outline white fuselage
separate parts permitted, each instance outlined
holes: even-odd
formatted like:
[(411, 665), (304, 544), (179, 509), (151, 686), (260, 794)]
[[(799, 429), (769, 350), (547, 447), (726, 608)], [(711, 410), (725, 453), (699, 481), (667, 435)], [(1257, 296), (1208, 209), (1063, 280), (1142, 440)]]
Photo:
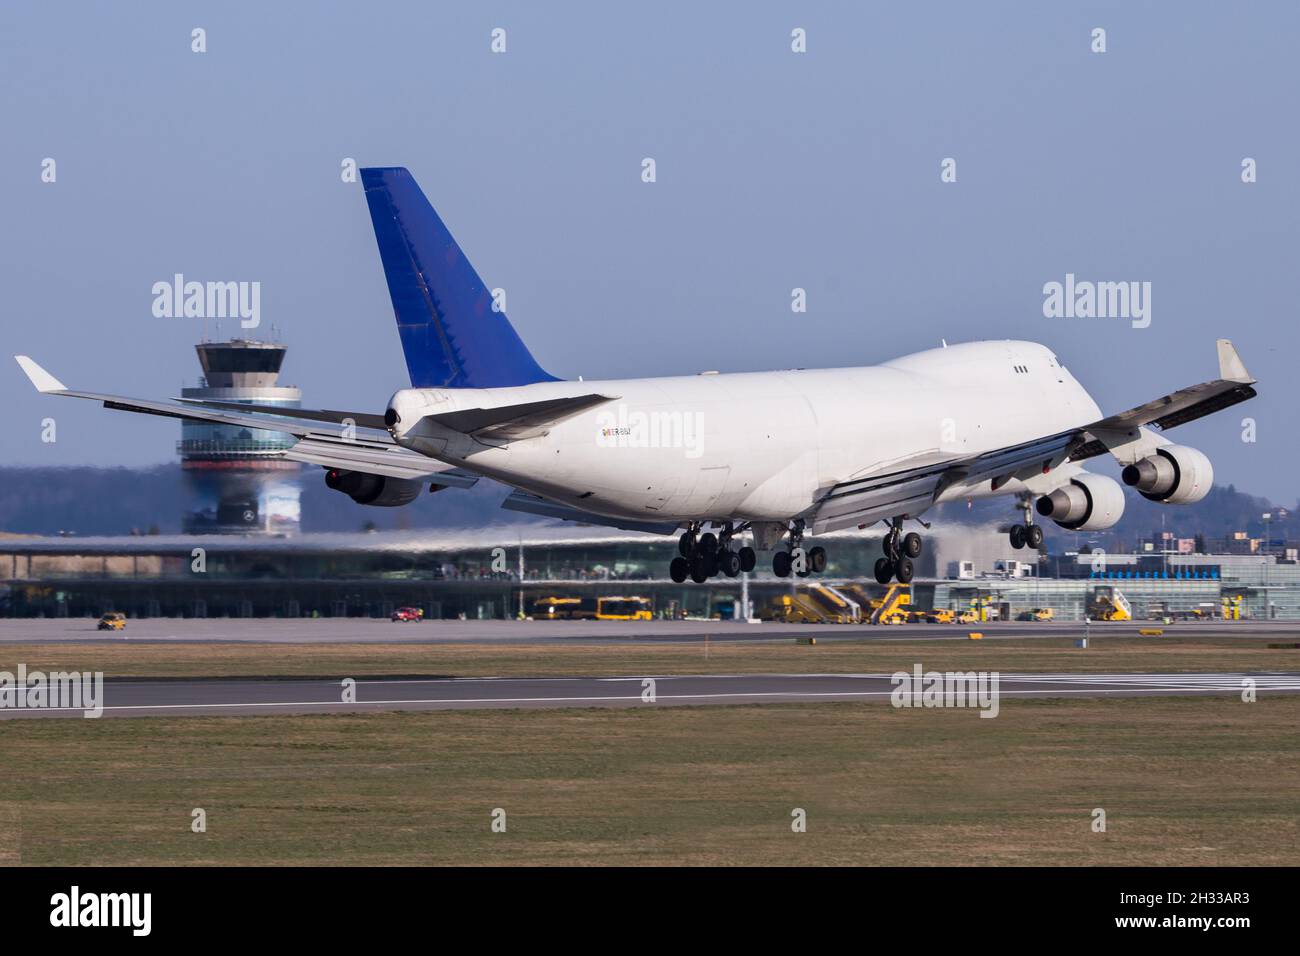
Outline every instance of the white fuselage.
[[(821, 492), (838, 483), (911, 464), (969, 456), (1085, 425), (1102, 417), (1098, 405), (1046, 347), (1027, 341), (974, 342), (929, 350), (868, 367), (578, 382), (552, 382), (498, 389), (403, 389), (390, 402), (401, 416), (393, 437), (404, 446), (535, 494), (605, 516), (652, 521), (720, 520), (785, 521), (809, 512)], [(592, 394), (608, 396), (613, 400), (553, 425), (534, 438), (486, 444), (446, 430), (421, 426), (422, 416)], [(994, 494), (987, 480), (981, 486), (949, 488), (943, 498)]]

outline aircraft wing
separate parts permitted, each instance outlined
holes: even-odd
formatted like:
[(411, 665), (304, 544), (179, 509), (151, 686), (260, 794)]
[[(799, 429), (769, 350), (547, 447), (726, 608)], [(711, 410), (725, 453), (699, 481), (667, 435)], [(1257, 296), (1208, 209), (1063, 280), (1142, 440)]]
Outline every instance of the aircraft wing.
[(1141, 430), (1151, 425), (1162, 431), (1203, 417), (1255, 397), (1255, 380), (1247, 371), (1235, 348), (1229, 340), (1223, 339), (1217, 342), (1220, 372), (1218, 379), (1182, 389), (1132, 409), (1114, 415), (1088, 426), (1089, 439), (1071, 458), (1076, 461), (1097, 456), (1107, 451), (1122, 453), (1118, 456), (1123, 463), (1129, 462), (1122, 454), (1124, 446), (1141, 444)]
[[(290, 460), (399, 478), (430, 478), (432, 483), (452, 487), (470, 487), (478, 481), (477, 477), (397, 445), (386, 431), (367, 427), (361, 420), (369, 416), (349, 413), (280, 408), (276, 406), (241, 406), (259, 410), (252, 414), (237, 412), (238, 403), (221, 403), (216, 409), (203, 404), (148, 400), (68, 389), (56, 378), (27, 356), (15, 357), (33, 384), (41, 393), (100, 401), (106, 408), (285, 433), (300, 439), (282, 455)], [(356, 420), (357, 430), (325, 429), (309, 422), (335, 422), (342, 425), (347, 417)], [(284, 412), (305, 413), (288, 415)]]
[(516, 490), (501, 503), (503, 509), (545, 516), (580, 523), (613, 527), (628, 530), (659, 534), (673, 534), (679, 525), (672, 522), (649, 522), (605, 517), (521, 491)]
[(291, 408), (268, 404), (229, 402), (184, 398), (179, 398), (179, 401), (188, 405), (228, 410), (237, 412), (265, 414), (297, 419), (344, 425), (350, 423), (357, 426), (386, 432), (384, 416), (376, 414), (344, 411)]
[(1218, 340), (1219, 378), (1178, 390), (1163, 397), (1079, 428), (967, 457), (921, 460), (909, 467), (895, 468), (836, 484), (823, 492), (811, 513), (814, 534), (902, 515), (917, 516), (932, 506), (942, 492), (957, 484), (973, 489), (987, 480), (994, 491), (1014, 478), (1025, 482), (1039, 475), (1047, 475), (1067, 462), (1077, 462), (1109, 452), (1125, 464), (1168, 442), (1149, 432), (1149, 425), (1164, 430), (1200, 418), (1254, 397), (1256, 380), (1250, 376), (1230, 340)]

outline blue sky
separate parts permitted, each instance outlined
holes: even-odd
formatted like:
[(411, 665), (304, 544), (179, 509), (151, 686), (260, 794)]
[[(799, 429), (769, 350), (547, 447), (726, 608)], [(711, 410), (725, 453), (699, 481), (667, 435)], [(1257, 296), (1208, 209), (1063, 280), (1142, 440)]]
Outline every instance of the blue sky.
[[(263, 324), (291, 346), (283, 378), (315, 406), (378, 411), (406, 374), (360, 185), (340, 182), (340, 161), (409, 166), (489, 285), (507, 289), (509, 316), (544, 368), (569, 378), (872, 363), (940, 342), (1020, 337), (1049, 344), (1109, 412), (1215, 375), (1214, 339), (1232, 337), (1263, 392), (1253, 403), (1170, 433), (1212, 455), (1219, 480), (1291, 505), (1300, 461), (1291, 427), (1300, 236), (1300, 129), (1294, 121), (1300, 8), (1293, 4), (1025, 3), (608, 5), (571, 3), (181, 4), (177, 3), (17, 4), (0, 7), (0, 277), (4, 290), (4, 353), (28, 352), (71, 386), (150, 397), (169, 396), (196, 379), (200, 320), (153, 317), (151, 284), (172, 277), (261, 282)], [(171, 460), (178, 424), (35, 395), (7, 356), (0, 397), (12, 414), (0, 440), (0, 461), (10, 464), (142, 464)], [(1043, 285), (1070, 272), (1082, 279), (1152, 282), (1152, 323), (1043, 317)], [(790, 290), (807, 289), (808, 313), (790, 313)], [(808, 53), (789, 52), (792, 28), (806, 28)], [(492, 28), (506, 29), (508, 53), (489, 52)], [(1242, 158), (1258, 161), (1258, 183), (1241, 183)], [(957, 183), (939, 182), (943, 158), (957, 159)], [(1092, 28), (1107, 29), (1107, 53), (1090, 52)], [(207, 53), (190, 52), (192, 28), (207, 30)], [(658, 182), (641, 183), (641, 159), (656, 159)], [(1242, 417), (1257, 419), (1258, 441), (1242, 443)], [(41, 442), (43, 417), (57, 419), (57, 442)], [(57, 182), (40, 182), (43, 158), (57, 160)]]

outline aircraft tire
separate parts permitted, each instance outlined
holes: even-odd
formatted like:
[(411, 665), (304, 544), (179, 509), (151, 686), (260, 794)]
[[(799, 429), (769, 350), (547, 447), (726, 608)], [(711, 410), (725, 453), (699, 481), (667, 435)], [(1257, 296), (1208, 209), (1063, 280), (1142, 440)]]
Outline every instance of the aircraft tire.
[(902, 550), (903, 554), (912, 559), (919, 557), (922, 551), (923, 543), (920, 535), (914, 532), (904, 535), (902, 542)]

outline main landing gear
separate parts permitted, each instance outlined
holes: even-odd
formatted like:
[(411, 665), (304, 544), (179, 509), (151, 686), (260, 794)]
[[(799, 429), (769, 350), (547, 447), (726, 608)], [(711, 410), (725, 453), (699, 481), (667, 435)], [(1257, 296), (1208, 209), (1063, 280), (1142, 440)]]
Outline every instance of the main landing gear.
[(884, 556), (877, 560), (874, 567), (874, 576), (879, 584), (888, 584), (895, 576), (900, 583), (909, 583), (914, 575), (913, 559), (919, 557), (923, 548), (921, 536), (913, 531), (902, 535), (902, 526), (903, 518), (897, 517), (890, 521), (890, 529), (883, 541)]
[(671, 579), (677, 583), (682, 583), (689, 577), (694, 583), (702, 583), (719, 574), (733, 578), (744, 572), (752, 571), (756, 564), (757, 557), (753, 547), (732, 548), (732, 538), (746, 529), (744, 525), (736, 529), (730, 522), (726, 523), (718, 533), (708, 532), (701, 533), (702, 522), (695, 522), (679, 538), (679, 556), (672, 560), (669, 570)]
[(1018, 550), (1027, 546), (1032, 549), (1037, 550), (1041, 548), (1044, 538), (1042, 527), (1034, 524), (1032, 519), (1033, 511), (1032, 499), (1026, 496), (1021, 498), (1018, 504), (1023, 514), (1023, 523), (1011, 526), (1009, 532), (1009, 538), (1011, 546)]
[(805, 525), (803, 519), (798, 519), (791, 525), (789, 550), (776, 550), (773, 559), (773, 573), (778, 577), (788, 577), (792, 572), (799, 577), (805, 577), (813, 573), (820, 573), (825, 570), (827, 559), (825, 548), (818, 546), (802, 551), (802, 539)]

